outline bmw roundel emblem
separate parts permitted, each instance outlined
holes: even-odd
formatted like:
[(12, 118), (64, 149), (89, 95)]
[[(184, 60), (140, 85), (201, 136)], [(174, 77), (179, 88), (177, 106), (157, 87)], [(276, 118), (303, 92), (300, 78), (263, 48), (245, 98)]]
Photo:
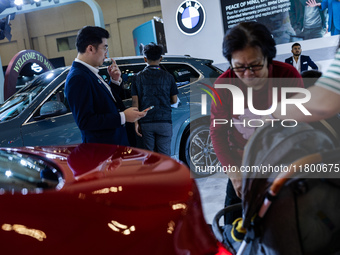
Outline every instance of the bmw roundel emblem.
[(176, 17), (176, 22), (178, 27), (181, 32), (187, 35), (194, 35), (198, 33), (203, 27), (205, 23), (205, 12), (203, 6), (197, 1), (183, 1), (179, 6), (177, 10)]

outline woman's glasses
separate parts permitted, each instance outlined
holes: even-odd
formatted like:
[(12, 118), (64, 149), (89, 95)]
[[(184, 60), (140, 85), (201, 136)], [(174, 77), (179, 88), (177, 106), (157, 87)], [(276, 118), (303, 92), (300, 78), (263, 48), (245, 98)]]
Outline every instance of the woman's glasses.
[(231, 71), (232, 70), (235, 72), (242, 73), (246, 71), (248, 69), (252, 72), (258, 71), (262, 69), (263, 69), (264, 65), (250, 65), (252, 66), (235, 67), (231, 67)]

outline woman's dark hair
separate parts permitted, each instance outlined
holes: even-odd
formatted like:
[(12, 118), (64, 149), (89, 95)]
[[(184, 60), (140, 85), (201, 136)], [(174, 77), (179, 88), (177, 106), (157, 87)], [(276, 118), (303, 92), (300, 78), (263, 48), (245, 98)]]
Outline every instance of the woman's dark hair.
[(261, 50), (264, 57), (268, 59), (268, 64), (272, 63), (273, 58), (276, 56), (276, 44), (269, 30), (262, 24), (255, 22), (243, 22), (232, 28), (227, 32), (224, 38), (223, 43), (223, 54), (231, 64), (232, 53), (236, 51), (242, 50), (249, 46), (252, 47), (259, 47)]
[(84, 26), (78, 33), (76, 41), (76, 46), (79, 53), (85, 53), (87, 46), (92, 45), (97, 46), (102, 43), (102, 38), (104, 38), (108, 39), (109, 37), (109, 32), (106, 30), (100, 27), (94, 26)]
[(163, 53), (163, 46), (159, 44), (157, 46), (154, 42), (147, 44), (144, 48), (143, 52), (145, 57), (149, 60), (155, 61), (160, 59)]

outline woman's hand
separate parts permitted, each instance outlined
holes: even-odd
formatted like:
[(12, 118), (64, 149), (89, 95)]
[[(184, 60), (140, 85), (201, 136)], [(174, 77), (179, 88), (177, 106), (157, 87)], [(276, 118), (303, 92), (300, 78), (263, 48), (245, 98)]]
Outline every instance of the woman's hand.
[(253, 126), (249, 126), (249, 121), (252, 120), (257, 119), (261, 119), (261, 116), (251, 113), (249, 109), (248, 108), (244, 110), (244, 115), (240, 115), (238, 119), (233, 118), (233, 123), (240, 123), (238, 124), (234, 124), (235, 128), (239, 131), (238, 132), (242, 134), (244, 139), (248, 140), (253, 133), (254, 133), (256, 128)]
[(233, 186), (235, 190), (236, 195), (240, 198), (242, 198), (242, 178), (230, 178), (230, 182), (231, 181)]

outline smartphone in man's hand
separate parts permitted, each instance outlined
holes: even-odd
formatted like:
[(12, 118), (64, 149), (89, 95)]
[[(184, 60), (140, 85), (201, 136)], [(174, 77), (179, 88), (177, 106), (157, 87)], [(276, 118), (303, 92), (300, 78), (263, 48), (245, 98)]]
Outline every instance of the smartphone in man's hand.
[(147, 112), (155, 107), (153, 106), (151, 106), (143, 110), (143, 112)]

